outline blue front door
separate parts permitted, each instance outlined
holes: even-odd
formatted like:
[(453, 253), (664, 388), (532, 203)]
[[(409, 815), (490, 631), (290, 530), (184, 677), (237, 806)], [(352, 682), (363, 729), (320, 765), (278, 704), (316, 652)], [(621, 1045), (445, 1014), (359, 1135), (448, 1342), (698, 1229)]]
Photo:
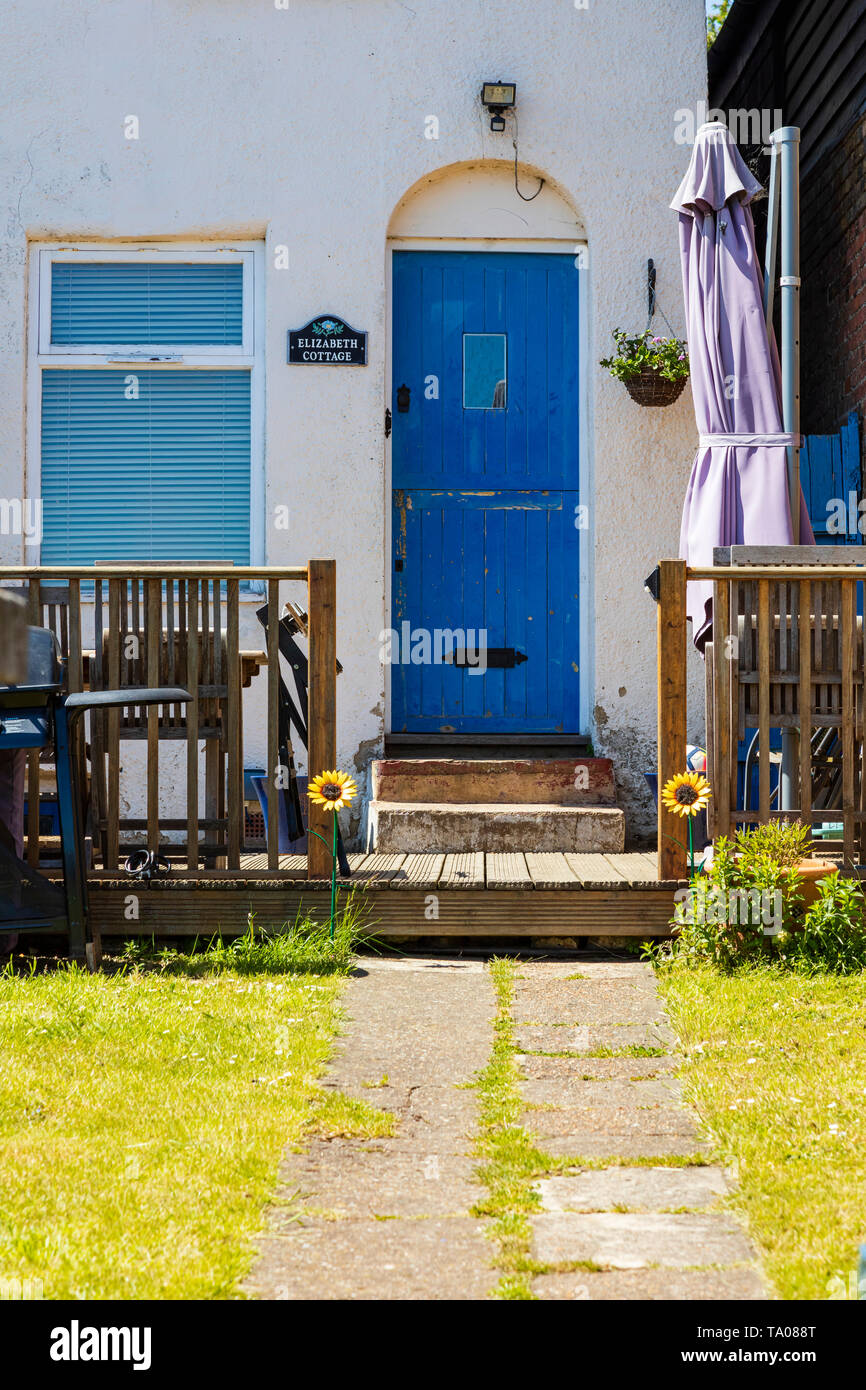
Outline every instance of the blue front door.
[(579, 542), (582, 518), (578, 503), (579, 359), (578, 271), (571, 254), (400, 251), (393, 256), (393, 485), (391, 699), (393, 732), (522, 733), (579, 733)]

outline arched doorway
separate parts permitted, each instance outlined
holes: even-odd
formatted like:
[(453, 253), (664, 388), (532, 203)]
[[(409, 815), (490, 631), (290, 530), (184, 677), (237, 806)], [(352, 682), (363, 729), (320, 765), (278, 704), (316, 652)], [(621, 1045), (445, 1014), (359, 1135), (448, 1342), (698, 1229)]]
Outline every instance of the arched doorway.
[[(581, 299), (586, 261), (582, 225), (567, 199), (547, 182), (530, 202), (515, 191), (513, 166), (497, 163), (444, 169), (409, 192), (395, 210), (389, 231), (391, 302), (390, 386), (391, 438), (391, 580), (390, 726), (392, 733), (432, 737), (471, 736), (479, 740), (580, 734), (580, 720), (580, 505)], [(520, 171), (523, 194), (535, 193), (539, 176)]]

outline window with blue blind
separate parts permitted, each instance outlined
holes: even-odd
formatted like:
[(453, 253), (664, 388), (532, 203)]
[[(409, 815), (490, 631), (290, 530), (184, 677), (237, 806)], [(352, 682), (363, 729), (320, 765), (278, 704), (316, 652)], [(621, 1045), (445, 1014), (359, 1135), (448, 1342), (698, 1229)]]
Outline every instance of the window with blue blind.
[(55, 258), (44, 252), (39, 367), (41, 374), (41, 488), (43, 507), (42, 565), (148, 561), (219, 562), (247, 565), (251, 562), (251, 490), (255, 360), (251, 341), (253, 253), (213, 256), (205, 252), (130, 260), (106, 251), (106, 260)]
[(243, 267), (240, 263), (211, 264), (54, 261), (51, 268), (51, 343), (60, 345), (85, 344), (166, 345), (170, 344), (230, 346), (243, 343)]
[[(44, 369), (42, 380), (42, 426), (43, 564), (146, 560), (228, 561), (246, 565), (250, 558), (250, 372), (232, 370), (137, 370), (134, 388), (125, 369)], [(133, 388), (138, 398), (127, 398)]]

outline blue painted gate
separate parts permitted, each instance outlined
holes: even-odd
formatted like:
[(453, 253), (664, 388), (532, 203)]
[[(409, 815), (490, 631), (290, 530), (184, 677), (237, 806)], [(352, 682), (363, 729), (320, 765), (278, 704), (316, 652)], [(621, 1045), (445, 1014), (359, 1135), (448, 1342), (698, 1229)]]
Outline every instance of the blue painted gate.
[(394, 252), (393, 313), (392, 473), (393, 477), (391, 723), (394, 732), (528, 733), (579, 732), (579, 634), (578, 581), (581, 514), (578, 509), (579, 356), (578, 272), (572, 256), (555, 253)]

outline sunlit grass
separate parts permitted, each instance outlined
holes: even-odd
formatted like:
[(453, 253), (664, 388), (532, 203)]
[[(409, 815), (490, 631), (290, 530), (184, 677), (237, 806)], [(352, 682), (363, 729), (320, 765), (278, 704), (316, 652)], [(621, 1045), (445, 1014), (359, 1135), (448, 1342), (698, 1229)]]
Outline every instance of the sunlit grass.
[(286, 945), (275, 941), (261, 950), (214, 946), (210, 960), (173, 953), (159, 965), (128, 965), (117, 973), (91, 975), (74, 967), (37, 975), (0, 974), (0, 1165), (3, 1199), (0, 1209), (0, 1277), (41, 1280), (45, 1298), (222, 1298), (235, 1296), (253, 1257), (252, 1237), (261, 1226), (283, 1148), (318, 1127), (329, 1134), (390, 1133), (392, 1119), (372, 1106), (319, 1087), (341, 1014), (339, 1001), (345, 962), (327, 972), (287, 973)]
[(746, 1217), (769, 1277), (783, 1299), (826, 1299), (834, 1288), (847, 1288), (866, 1229), (866, 977), (827, 975), (805, 977), (766, 967), (723, 976), (708, 967), (697, 969), (677, 965), (660, 970), (660, 985), (686, 1054), (684, 1077), (686, 1096), (698, 1109), (725, 1160), (735, 1165), (738, 1187), (734, 1202)]

